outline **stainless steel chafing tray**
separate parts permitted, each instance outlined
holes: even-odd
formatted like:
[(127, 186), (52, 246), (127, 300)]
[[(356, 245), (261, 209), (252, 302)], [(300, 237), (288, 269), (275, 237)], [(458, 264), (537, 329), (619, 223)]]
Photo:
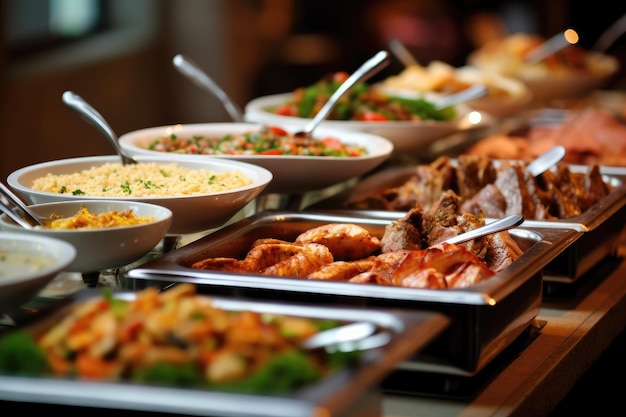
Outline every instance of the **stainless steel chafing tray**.
[[(546, 266), (543, 273), (545, 282), (549, 284), (558, 284), (571, 285), (607, 257), (616, 256), (626, 221), (626, 168), (618, 167), (599, 167), (604, 179), (613, 189), (608, 196), (580, 215), (568, 219), (546, 220), (526, 220), (522, 227), (559, 229), (566, 228), (578, 231), (584, 235)], [(406, 214), (405, 212), (391, 212), (380, 210), (357, 210), (349, 208), (350, 203), (374, 191), (401, 185), (413, 175), (415, 167), (400, 167), (377, 173), (358, 184), (355, 188), (347, 190), (337, 195), (308, 207), (308, 211), (335, 213), (343, 213), (347, 215), (363, 217), (375, 217), (393, 220), (400, 218)], [(571, 172), (586, 172), (588, 166), (569, 164)]]
[[(370, 322), (378, 329), (368, 340), (385, 339), (370, 350), (365, 351), (360, 362), (353, 367), (343, 368), (315, 384), (287, 394), (262, 395), (199, 389), (189, 389), (122, 382), (102, 382), (0, 375), (0, 401), (8, 401), (4, 405), (18, 402), (21, 409), (41, 410), (51, 404), (72, 408), (72, 415), (78, 415), (75, 408), (87, 410), (118, 410), (166, 413), (181, 415), (256, 417), (308, 417), (316, 415), (333, 416), (381, 416), (380, 383), (397, 365), (425, 347), (449, 325), (449, 319), (437, 312), (390, 309), (368, 309), (365, 314), (362, 308), (338, 306), (322, 307), (286, 302), (254, 301), (220, 297), (212, 297), (217, 308), (234, 311), (252, 311), (304, 317), (339, 320), (343, 322)], [(99, 293), (98, 289), (75, 294), (69, 304), (29, 329), (35, 333), (46, 329), (61, 318), (81, 300)], [(118, 293), (116, 297), (131, 298), (133, 293)]]
[(517, 228), (510, 231), (524, 253), (511, 265), (484, 282), (463, 289), (437, 290), (299, 279), (200, 270), (191, 268), (192, 263), (211, 257), (228, 257), (243, 258), (255, 239), (270, 237), (292, 241), (299, 234), (314, 227), (330, 223), (354, 223), (366, 228), (375, 236), (382, 237), (388, 219), (356, 217), (337, 214), (267, 211), (239, 221), (125, 273), (129, 280), (150, 280), (170, 282), (190, 282), (224, 293), (247, 297), (299, 300), (319, 304), (345, 304), (369, 306), (425, 309), (444, 313), (452, 319), (450, 327), (428, 348), (430, 356), (441, 358), (441, 365), (465, 373), (472, 373), (479, 370), (500, 352), (534, 320), (539, 311), (542, 297), (542, 268), (581, 236), (580, 232), (569, 229), (545, 229), (541, 231)]

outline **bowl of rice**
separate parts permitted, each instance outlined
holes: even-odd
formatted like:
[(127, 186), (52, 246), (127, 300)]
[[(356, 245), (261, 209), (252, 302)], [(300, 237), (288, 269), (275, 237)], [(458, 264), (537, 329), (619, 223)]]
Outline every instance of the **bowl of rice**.
[(0, 215), (0, 230), (38, 237), (51, 238), (64, 241), (76, 248), (77, 256), (70, 264), (66, 266), (65, 271), (86, 273), (124, 266), (138, 260), (155, 248), (167, 233), (172, 219), (172, 212), (163, 206), (133, 201), (109, 200), (78, 200), (55, 202), (31, 205), (29, 207), (35, 214), (52, 220), (44, 225), (31, 228), (24, 228), (16, 223), (5, 214)]
[(180, 235), (197, 233), (222, 226), (259, 195), (272, 180), (272, 173), (263, 167), (242, 162), (212, 158), (174, 161), (166, 156), (138, 156), (134, 158), (138, 164), (122, 165), (118, 155), (104, 155), (73, 158), (43, 162), (18, 169), (7, 176), (7, 184), (29, 204), (38, 204), (62, 201), (91, 200), (116, 200), (149, 203), (167, 207), (174, 215), (167, 235)]

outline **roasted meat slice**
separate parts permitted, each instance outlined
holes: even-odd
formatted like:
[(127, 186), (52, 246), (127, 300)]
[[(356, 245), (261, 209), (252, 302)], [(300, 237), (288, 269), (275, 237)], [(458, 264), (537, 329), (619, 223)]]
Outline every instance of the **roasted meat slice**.
[(523, 252), (517, 243), (509, 233), (505, 231), (485, 236), (484, 238), (487, 242), (486, 246), (487, 250), (484, 259), (489, 269), (498, 272), (505, 268), (521, 256)]
[(492, 184), (497, 177), (497, 171), (491, 159), (479, 155), (463, 154), (458, 156), (458, 167), (456, 171), (458, 186), (458, 194), (464, 200), (472, 197), (488, 184)]
[(407, 255), (399, 266), (392, 274), (392, 283), (397, 286), (427, 288), (450, 288), (460, 285), (467, 285), (472, 282), (479, 282), (492, 276), (496, 273), (489, 269), (485, 263), (474, 254), (462, 246), (443, 243), (420, 251), (414, 251)]
[(379, 250), (381, 246), (380, 240), (376, 237), (371, 235), (364, 227), (354, 224), (337, 224), (333, 223), (316, 227), (308, 230), (299, 235), (295, 241), (296, 244), (317, 243), (326, 246), (332, 254), (335, 260), (351, 260), (360, 259), (370, 255)]
[(393, 221), (385, 227), (385, 231), (381, 240), (381, 253), (393, 252), (400, 250), (418, 250), (425, 247), (422, 236), (422, 221), (423, 219), (421, 206), (417, 206), (408, 211), (407, 214), (397, 221)]
[(488, 184), (480, 190), (473, 196), (464, 200), (461, 206), (461, 211), (471, 213), (478, 215), (482, 213), (485, 217), (494, 218), (500, 218), (505, 216), (507, 202), (501, 191), (494, 184)]

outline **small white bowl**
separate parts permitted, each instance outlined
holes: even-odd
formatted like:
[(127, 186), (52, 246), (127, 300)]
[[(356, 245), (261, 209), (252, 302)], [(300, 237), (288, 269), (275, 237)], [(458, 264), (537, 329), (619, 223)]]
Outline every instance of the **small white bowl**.
[[(109, 200), (132, 201), (155, 204), (168, 208), (173, 214), (172, 222), (168, 232), (169, 235), (179, 235), (197, 233), (222, 226), (263, 191), (273, 178), (271, 172), (259, 166), (236, 161), (213, 158), (203, 158), (195, 160), (177, 160), (178, 166), (198, 170), (210, 170), (214, 172), (231, 172), (238, 170), (254, 180), (250, 185), (231, 190), (211, 193), (176, 196), (134, 197), (99, 197), (83, 195), (74, 195), (37, 191), (32, 188), (33, 181), (48, 174), (68, 174), (75, 173), (108, 163), (120, 163), (120, 158), (116, 155), (81, 157), (50, 161), (24, 167), (12, 172), (7, 178), (7, 184), (30, 204), (38, 204), (62, 201), (93, 200)], [(173, 163), (172, 157), (164, 155), (157, 156), (136, 156), (137, 162)]]
[[(24, 233), (3, 232), (0, 235), (0, 313), (6, 313), (17, 308), (32, 299), (52, 281), (59, 273), (64, 271), (75, 260), (77, 251), (74, 245), (58, 239), (49, 237)], [(34, 268), (33, 263), (40, 259), (45, 260), (45, 265), (40, 268)]]
[(131, 209), (136, 216), (144, 217), (149, 216), (155, 219), (151, 222), (127, 226), (86, 229), (52, 229), (40, 227), (26, 229), (18, 225), (5, 214), (0, 215), (0, 230), (28, 235), (36, 237), (40, 236), (62, 240), (76, 247), (77, 251), (77, 257), (66, 269), (67, 271), (87, 273), (124, 266), (141, 258), (152, 250), (165, 237), (172, 220), (172, 212), (167, 208), (157, 205), (132, 201), (106, 200), (76, 200), (32, 205), (28, 206), (33, 212), (43, 217), (49, 217), (54, 214), (67, 218), (74, 216), (84, 206), (90, 213), (97, 214), (112, 211), (123, 212)]
[[(206, 160), (239, 161), (258, 165), (272, 172), (273, 179), (264, 192), (274, 193), (298, 194), (309, 191), (322, 189), (364, 174), (375, 168), (387, 159), (393, 151), (393, 144), (385, 138), (372, 134), (323, 127), (319, 127), (313, 133), (313, 138), (334, 137), (344, 144), (351, 144), (365, 147), (368, 155), (349, 157), (282, 155), (206, 155), (173, 153), (166, 153), (169, 158), (195, 161)], [(239, 134), (260, 131), (264, 126), (253, 123), (207, 123), (205, 124), (188, 124), (153, 127), (129, 132), (119, 137), (120, 146), (131, 155), (146, 156), (164, 155), (165, 153), (148, 149), (149, 145), (157, 139), (174, 134), (179, 138), (196, 136), (211, 137), (223, 137), (229, 134)], [(269, 123), (279, 126), (292, 134), (298, 127)]]
[[(466, 106), (459, 106), (459, 116), (455, 120), (447, 122), (429, 120), (425, 121), (359, 121), (325, 120), (320, 124), (320, 128), (338, 129), (368, 133), (388, 139), (394, 145), (393, 154), (399, 154), (407, 153), (418, 154), (439, 139), (444, 138), (458, 132), (489, 126), (495, 122), (489, 114), (481, 118), (476, 112), (471, 113)], [(245, 107), (244, 117), (246, 121), (269, 125), (288, 126), (302, 128), (311, 121), (311, 119), (280, 115), (273, 113), (271, 109), (290, 101), (294, 93), (291, 92), (254, 98)]]

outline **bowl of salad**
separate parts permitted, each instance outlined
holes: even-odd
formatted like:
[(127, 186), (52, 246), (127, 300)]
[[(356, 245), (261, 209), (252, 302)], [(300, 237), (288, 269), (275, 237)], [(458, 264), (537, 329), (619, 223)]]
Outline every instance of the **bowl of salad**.
[[(482, 115), (463, 104), (438, 109), (437, 103), (423, 97), (392, 95), (375, 84), (359, 83), (346, 93), (327, 118), (319, 126), (369, 133), (385, 137), (394, 144), (394, 153), (419, 153), (437, 140), (461, 131), (493, 124), (493, 119), (486, 114)], [(324, 104), (330, 96), (342, 83), (346, 73), (336, 73), (331, 76), (306, 87), (301, 87), (291, 92), (258, 97), (246, 103), (244, 115), (245, 121), (274, 125), (304, 127)]]
[(167, 156), (174, 160), (207, 160), (211, 159), (241, 161), (262, 167), (272, 172), (273, 178), (264, 193), (298, 194), (326, 188), (365, 174), (377, 167), (391, 155), (394, 147), (390, 141), (378, 135), (320, 126), (314, 130), (312, 138), (304, 142), (293, 137), (299, 126), (281, 127), (277, 125), (242, 122), (244, 123), (215, 123), (181, 124), (146, 128), (129, 132), (119, 137), (120, 146), (133, 156)]

